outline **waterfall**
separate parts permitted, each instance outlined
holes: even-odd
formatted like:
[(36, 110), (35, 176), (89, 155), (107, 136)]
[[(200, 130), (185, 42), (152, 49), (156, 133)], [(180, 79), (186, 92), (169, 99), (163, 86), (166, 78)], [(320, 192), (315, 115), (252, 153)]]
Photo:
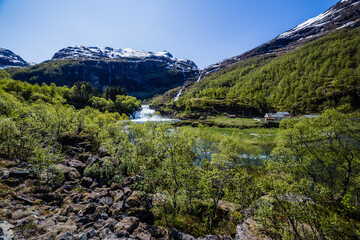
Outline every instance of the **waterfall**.
[(109, 78), (108, 86), (109, 85), (110, 87), (111, 83), (111, 71), (110, 62), (108, 62)]
[(151, 109), (149, 105), (142, 105), (140, 110), (133, 113), (134, 118), (131, 121), (135, 123), (144, 123), (149, 121), (150, 122), (176, 122), (180, 120), (172, 119), (158, 115), (155, 112), (155, 110)]
[(175, 102), (178, 101), (179, 98), (182, 92), (185, 87), (185, 83), (187, 79), (185, 74), (185, 70), (186, 69), (182, 68), (182, 72), (184, 79), (184, 85), (183, 86), (177, 94), (175, 98), (174, 99)]
[(183, 86), (177, 94), (175, 98), (174, 99), (175, 102), (178, 101), (179, 98), (185, 86)]
[[(185, 81), (183, 86), (177, 94), (175, 98), (174, 99), (175, 102), (178, 101), (178, 100), (181, 95), (181, 94), (185, 87)], [(199, 70), (200, 74), (198, 78), (195, 83), (200, 81), (202, 76), (202, 72), (200, 71)], [(183, 71), (182, 71), (186, 82), (186, 77), (184, 72), (184, 68), (183, 67)]]
[(200, 74), (197, 80), (196, 79), (196, 83), (200, 81), (202, 76), (202, 72), (200, 72)]

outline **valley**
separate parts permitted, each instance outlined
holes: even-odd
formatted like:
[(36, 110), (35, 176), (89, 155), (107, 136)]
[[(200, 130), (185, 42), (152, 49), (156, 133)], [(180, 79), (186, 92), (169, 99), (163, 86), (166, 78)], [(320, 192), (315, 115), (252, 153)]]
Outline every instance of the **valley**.
[(170, 239), (175, 240), (334, 239), (360, 239), (360, 0), (341, 0), (329, 9), (251, 50), (201, 69), (192, 60), (177, 58), (167, 51), (156, 52), (126, 48), (71, 46), (60, 49), (49, 59), (37, 64), (29, 63), (10, 50), (0, 48), (0, 239), (67, 240), (133, 239), (140, 240)]

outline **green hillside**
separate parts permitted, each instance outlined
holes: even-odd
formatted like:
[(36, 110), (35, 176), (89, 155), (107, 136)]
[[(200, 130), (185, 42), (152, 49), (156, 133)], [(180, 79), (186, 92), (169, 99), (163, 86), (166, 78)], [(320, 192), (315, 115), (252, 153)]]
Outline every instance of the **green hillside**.
[[(360, 28), (346, 29), (328, 35), (291, 52), (278, 57), (274, 55), (266, 55), (239, 62), (207, 77), (203, 78), (200, 82), (195, 84), (183, 94), (177, 102), (167, 103), (167, 107), (179, 111), (187, 110), (206, 111), (217, 110), (218, 112), (222, 109), (227, 112), (237, 112), (243, 110), (261, 114), (266, 111), (284, 110), (296, 113), (321, 112), (325, 109), (342, 106), (353, 109), (359, 109), (360, 102)], [(162, 96), (154, 99), (154, 104), (164, 107), (161, 103), (165, 101)]]

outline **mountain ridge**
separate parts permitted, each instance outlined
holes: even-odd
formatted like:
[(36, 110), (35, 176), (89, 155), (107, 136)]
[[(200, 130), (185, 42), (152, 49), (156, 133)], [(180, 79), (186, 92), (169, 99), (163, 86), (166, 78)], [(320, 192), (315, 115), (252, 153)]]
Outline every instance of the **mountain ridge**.
[(145, 99), (150, 98), (157, 94), (161, 94), (170, 89), (181, 85), (189, 79), (194, 78), (198, 75), (199, 71), (198, 67), (193, 61), (186, 59), (177, 59), (167, 51), (159, 52), (154, 52), (124, 48), (115, 49), (110, 47), (104, 47), (100, 48), (96, 47), (75, 46), (61, 49), (55, 53), (52, 59), (30, 67), (19, 69), (7, 69), (14, 79), (40, 84), (44, 83), (49, 84), (53, 82), (57, 85), (65, 85), (72, 86), (75, 82), (88, 81), (95, 87), (101, 90), (107, 86), (118, 86), (126, 88), (127, 92), (131, 95), (141, 99)]
[(284, 52), (298, 48), (298, 47), (315, 40), (332, 32), (345, 27), (355, 27), (360, 26), (360, 0), (341, 0), (324, 12), (315, 17), (309, 19), (289, 30), (279, 35), (275, 38), (259, 46), (234, 57), (231, 57), (217, 63), (211, 65), (205, 68), (202, 75), (205, 76), (242, 60), (265, 54), (280, 54)]

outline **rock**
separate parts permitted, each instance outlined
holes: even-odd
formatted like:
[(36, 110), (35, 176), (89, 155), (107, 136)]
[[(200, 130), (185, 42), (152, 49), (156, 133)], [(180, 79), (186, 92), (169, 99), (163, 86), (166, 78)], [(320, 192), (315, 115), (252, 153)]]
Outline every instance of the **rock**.
[(71, 161), (67, 163), (67, 166), (75, 168), (79, 171), (78, 172), (82, 174), (86, 166), (85, 164), (78, 160), (74, 159), (72, 160)]
[(111, 155), (108, 149), (102, 147), (101, 146), (98, 150), (100, 158), (102, 158), (107, 156), (111, 156)]
[(68, 167), (64, 165), (60, 164), (57, 165), (57, 166), (64, 174), (65, 180), (69, 181), (77, 179), (81, 177), (81, 176), (77, 169), (73, 167)]
[(62, 223), (62, 222), (48, 228), (47, 229), (48, 232), (51, 232), (57, 235), (59, 237), (55, 238), (57, 239), (67, 233), (67, 232), (72, 233), (76, 231), (77, 230), (77, 226), (76, 225), (73, 221), (69, 219), (69, 220), (64, 223)]
[(69, 232), (66, 232), (66, 233), (62, 235), (57, 239), (62, 240), (75, 240), (75, 238), (73, 234)]
[(241, 224), (237, 225), (236, 232), (235, 240), (255, 240), (260, 239), (269, 240), (270, 238), (266, 236), (263, 235), (257, 228), (256, 223), (257, 222), (250, 218), (249, 218), (242, 222)]
[(151, 233), (142, 227), (139, 226), (134, 232), (133, 231), (132, 237), (143, 240), (151, 240)]
[(14, 239), (14, 234), (13, 230), (15, 226), (11, 224), (6, 221), (2, 221), (4, 222), (0, 222), (0, 228), (2, 232), (2, 234), (0, 236), (2, 235), (4, 239)]
[(96, 190), (91, 192), (88, 196), (88, 200), (97, 201), (98, 201), (103, 197), (107, 196), (108, 195), (108, 191), (103, 189), (102, 189), (99, 191), (100, 190), (96, 191)]
[(101, 160), (96, 156), (93, 155), (89, 157), (87, 161), (87, 165), (90, 167), (94, 164), (99, 162)]
[(94, 214), (96, 210), (96, 205), (94, 204), (91, 204), (87, 205), (83, 212), (84, 215)]
[(18, 178), (22, 178), (22, 179), (30, 177), (31, 175), (29, 171), (24, 169), (18, 168), (12, 168), (10, 169), (9, 170), (9, 177)]
[(99, 185), (97, 182), (93, 182), (90, 187), (91, 191), (92, 190), (96, 189)]
[(79, 234), (78, 239), (81, 240), (86, 240), (91, 238), (95, 236), (96, 234), (96, 233), (94, 228), (88, 228), (90, 229), (85, 229), (83, 233)]
[(17, 199), (27, 204), (28, 204), (32, 205), (34, 202), (34, 201), (28, 198), (21, 196), (15, 196), (15, 199)]
[(116, 235), (108, 228), (105, 228), (101, 230), (99, 235), (101, 239), (111, 240), (118, 239)]
[(117, 191), (116, 195), (114, 197), (114, 201), (115, 203), (121, 201), (123, 199), (124, 195), (123, 191)]
[(219, 236), (215, 235), (208, 235), (206, 236), (205, 236), (197, 238), (199, 240), (222, 240)]
[(91, 178), (87, 177), (83, 177), (81, 180), (81, 186), (85, 187), (86, 188), (90, 188), (91, 184), (92, 186), (93, 180)]
[(127, 210), (125, 214), (129, 216), (133, 216), (139, 218), (141, 222), (145, 222), (151, 224), (153, 224), (154, 220), (154, 215), (144, 207), (141, 207), (137, 208), (131, 208)]
[(142, 194), (140, 193), (141, 192), (135, 191), (126, 199), (126, 206), (127, 208), (131, 208), (140, 207), (140, 206), (142, 199)]
[(0, 177), (3, 179), (9, 178), (10, 174), (10, 171), (6, 170), (3, 170), (1, 173)]
[(33, 211), (29, 210), (25, 210), (19, 209), (12, 213), (11, 218), (15, 220), (17, 220), (25, 218), (31, 215), (33, 215)]
[(173, 238), (175, 240), (195, 240), (195, 238), (191, 235), (181, 232), (180, 232), (176, 229), (172, 229), (169, 233), (170, 238)]
[(115, 225), (115, 234), (119, 237), (127, 236), (129, 232), (130, 234), (137, 228), (139, 221), (139, 219), (135, 217), (127, 217), (123, 219), (120, 222)]
[(99, 202), (100, 204), (107, 205), (112, 205), (113, 204), (113, 200), (112, 197), (102, 197)]
[(121, 189), (121, 185), (118, 183), (113, 182), (110, 187), (111, 190), (113, 191), (120, 190)]

